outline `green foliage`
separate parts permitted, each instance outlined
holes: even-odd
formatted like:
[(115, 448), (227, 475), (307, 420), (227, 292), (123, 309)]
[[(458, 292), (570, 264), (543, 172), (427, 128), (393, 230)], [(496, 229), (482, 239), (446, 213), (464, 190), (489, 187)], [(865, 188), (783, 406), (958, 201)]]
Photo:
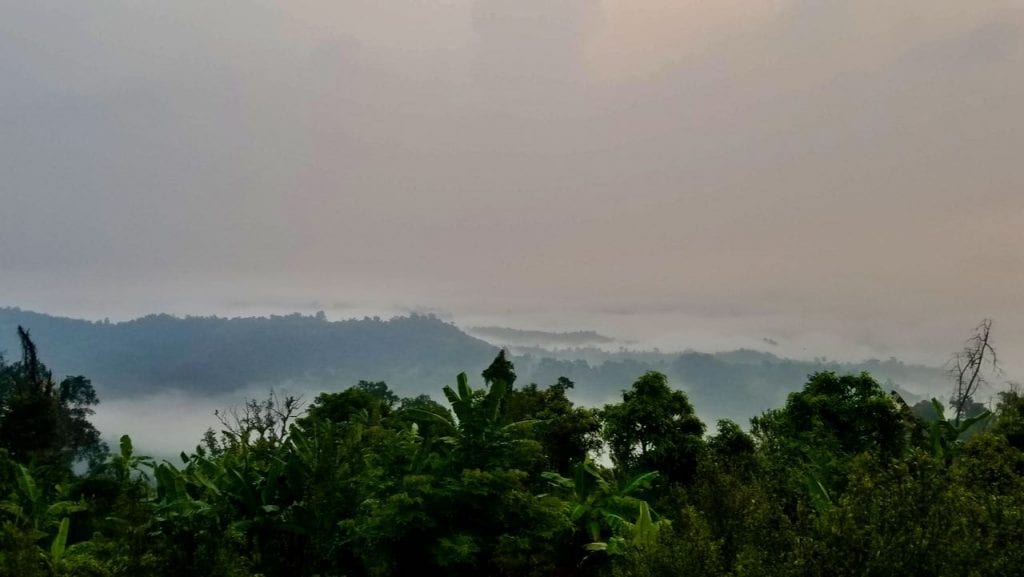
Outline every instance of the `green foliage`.
[[(390, 415), (394, 402), (390, 398), (394, 396), (383, 383), (378, 383), (384, 386), (382, 391), (376, 393), (359, 386), (337, 393), (323, 393), (317, 396), (302, 423), (309, 423), (315, 420), (326, 421), (342, 424), (357, 419), (364, 423), (377, 423)], [(364, 380), (361, 384), (366, 384)]]
[[(0, 306), (0, 351), (17, 351), (16, 326), (34, 327), (45, 355), (92, 378), (110, 398), (142, 398), (154, 390), (176, 389), (192, 395), (230, 394), (251, 383), (293, 383), (299, 389), (335, 392), (338, 383), (354, 383), (361, 379), (384, 381), (401, 397), (436, 391), (436, 387), (465, 369), (476, 375), (495, 358), (495, 345), (474, 338), (442, 319), (417, 314), (389, 319), (367, 318), (328, 322), (315, 316), (294, 314), (259, 318), (177, 317), (159, 314), (122, 322), (95, 322), (52, 316)], [(800, 388), (809, 374), (825, 370), (846, 373), (869, 372), (877, 378), (923, 389), (947, 385), (947, 373), (941, 369), (903, 363), (894, 358), (846, 364), (826, 359), (796, 360), (747, 349), (709, 354), (580, 348), (566, 343), (556, 350), (516, 347), (516, 387), (524, 383), (552, 384), (562, 375), (580, 384), (573, 400), (591, 405), (603, 404), (647, 371), (662, 371), (672, 383), (686, 383), (687, 394), (701, 414), (743, 422), (766, 407), (781, 406), (787, 394)]]
[(18, 333), (22, 349), (22, 361), (6, 366), (0, 358), (0, 447), (10, 452), (13, 457), (49, 469), (48, 480), (57, 481), (61, 471), (77, 461), (85, 461), (92, 465), (102, 461), (106, 448), (100, 439), (99, 433), (87, 419), (94, 413), (91, 407), (99, 402), (90, 381), (82, 376), (67, 377), (58, 384), (54, 380), (51, 373), (39, 359), (35, 345), (26, 330), (19, 326)]
[(1024, 450), (1024, 397), (1021, 393), (1019, 386), (1015, 386), (1009, 390), (1000, 393), (1000, 401), (996, 410), (996, 419), (994, 424), (993, 431), (1005, 437), (1010, 445), (1020, 450)]
[(872, 377), (865, 373), (857, 375), (840, 375), (830, 372), (812, 374), (804, 390), (790, 394), (784, 409), (772, 411), (754, 420), (754, 431), (766, 442), (796, 438), (815, 444), (825, 445), (844, 455), (852, 455), (871, 449), (897, 455), (903, 448), (906, 432), (904, 419), (890, 396), (886, 394)]
[[(564, 500), (569, 519), (576, 527), (577, 532), (585, 539), (590, 550), (608, 550), (608, 543), (623, 542), (636, 536), (629, 528), (627, 520), (640, 513), (650, 518), (649, 505), (638, 496), (641, 492), (649, 488), (658, 473), (654, 472), (644, 473), (628, 479), (618, 479), (612, 470), (601, 467), (588, 459), (576, 465), (571, 479), (547, 472), (544, 476), (560, 494)], [(647, 530), (645, 523), (639, 521), (642, 531)]]
[(622, 403), (605, 406), (603, 411), (604, 427), (603, 435), (610, 448), (612, 458), (616, 465), (630, 471), (657, 470), (673, 483), (690, 481), (696, 470), (698, 457), (702, 451), (704, 426), (697, 416), (685, 393), (669, 388), (665, 374), (649, 372), (638, 379), (629, 391), (624, 391)]
[(680, 575), (723, 575), (723, 565), (721, 561), (720, 546), (703, 516), (693, 509), (683, 509), (672, 524), (662, 523), (656, 531), (648, 532), (643, 542), (638, 542), (614, 561), (612, 575), (618, 577), (666, 577)]
[(992, 414), (986, 410), (977, 411), (972, 416), (950, 420), (946, 418), (942, 405), (935, 399), (931, 399), (933, 417), (926, 425), (928, 447), (934, 457), (947, 462), (951, 461), (963, 442), (977, 429), (983, 429), (991, 419)]
[[(175, 463), (138, 456), (130, 438), (83, 474), (72, 473), (62, 422), (87, 421), (87, 411), (39, 422), (40, 441), (13, 434), (0, 451), (0, 577), (208, 576), (212, 577), (577, 576), (854, 577), (899, 575), (1016, 576), (1024, 563), (1024, 453), (1020, 447), (1024, 405), (1015, 389), (1005, 394), (993, 417), (981, 412), (950, 422), (937, 402), (927, 423), (896, 397), (885, 394), (869, 375), (816, 374), (780, 408), (755, 418), (750, 434), (733, 421), (722, 420), (708, 439), (686, 394), (672, 389), (663, 373), (644, 373), (618, 402), (599, 411), (575, 406), (566, 394), (575, 385), (565, 377), (549, 387), (511, 387), (514, 366), (502, 353), (485, 375), (485, 386), (475, 389), (464, 373), (442, 391), (448, 407), (427, 397), (400, 399), (382, 382), (362, 381), (347, 390), (320, 394), (303, 417), (297, 399), (270, 397), (222, 414), (223, 430), (208, 432), (205, 444)], [(69, 381), (65, 391), (53, 383), (27, 340), (22, 362), (0, 369), (7, 418), (32, 406), (9, 401), (21, 390), (52, 401), (51, 407), (88, 406), (94, 399), (88, 380)], [(602, 461), (598, 433), (607, 441), (612, 462)]]
[(502, 349), (492, 363), (482, 372), (482, 376), (486, 384), (491, 385), (497, 382), (502, 382), (509, 390), (513, 389), (514, 383), (517, 377), (515, 372), (513, 363), (506, 358), (506, 351)]
[(535, 422), (530, 420), (507, 423), (503, 420), (503, 403), (510, 388), (502, 381), (498, 380), (485, 389), (474, 390), (469, 384), (466, 373), (459, 373), (456, 387), (446, 386), (441, 389), (451, 406), (451, 414), (437, 416), (446, 420), (449, 435), (440, 439), (451, 449), (453, 462), (456, 467), (508, 467), (528, 469), (542, 458), (539, 444), (528, 439), (526, 433)]
[(573, 382), (561, 377), (558, 382), (542, 390), (536, 384), (510, 391), (505, 397), (503, 409), (503, 421), (507, 423), (534, 421), (529, 435), (541, 445), (545, 458), (546, 470), (567, 474), (574, 465), (583, 462), (588, 455), (598, 450), (601, 444), (599, 434), (601, 427), (599, 412), (593, 409), (575, 406), (567, 397), (567, 391), (575, 386)]

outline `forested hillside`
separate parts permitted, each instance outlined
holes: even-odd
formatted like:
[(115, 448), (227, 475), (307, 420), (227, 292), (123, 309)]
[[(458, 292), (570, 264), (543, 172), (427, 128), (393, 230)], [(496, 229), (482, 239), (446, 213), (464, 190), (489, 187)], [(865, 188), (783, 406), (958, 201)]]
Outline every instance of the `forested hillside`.
[[(497, 351), (497, 345), (480, 340), (435, 317), (415, 315), (384, 320), (376, 318), (330, 321), (321, 316), (286, 315), (261, 318), (178, 317), (153, 315), (126, 322), (93, 322), (57, 317), (7, 307), (0, 310), (0, 351), (17, 351), (16, 327), (25, 326), (47, 354), (48, 362), (57, 374), (87, 374), (107, 398), (147, 395), (160, 390), (179, 389), (195, 395), (220, 394), (246, 388), (268, 388), (291, 384), (295, 390), (340, 390), (361, 381), (386, 381), (392, 389), (403, 395), (437, 394), (439, 387), (460, 371), (485, 366)], [(847, 373), (870, 372), (890, 390), (897, 389), (911, 402), (943, 392), (946, 376), (941, 369), (905, 364), (895, 359), (845, 363), (823, 360), (805, 361), (782, 358), (769, 353), (747, 350), (709, 354), (692, 351), (681, 353), (590, 348), (547, 349), (535, 347), (511, 348), (522, 381), (549, 385), (564, 376), (577, 383), (570, 397), (583, 404), (600, 405), (616, 397), (640, 374), (653, 370), (667, 375), (675, 387), (685, 389), (698, 406), (702, 417), (711, 420), (724, 417), (741, 420), (780, 403), (812, 373), (826, 370)], [(527, 338), (530, 331), (517, 331), (516, 336)]]
[(1024, 398), (1015, 390), (1004, 391), (994, 413), (971, 405), (971, 394), (992, 359), (983, 346), (966, 349), (964, 378), (949, 409), (934, 400), (934, 414), (924, 420), (867, 374), (817, 373), (802, 381), (781, 405), (753, 417), (749, 434), (732, 421), (703, 422), (689, 397), (659, 372), (637, 374), (618, 398), (600, 408), (579, 407), (567, 397), (575, 384), (563, 377), (547, 388), (521, 384), (514, 365), (501, 353), (476, 379), (461, 373), (442, 389), (443, 404), (424, 396), (402, 398), (381, 382), (364, 382), (342, 391), (322, 393), (307, 408), (291, 398), (254, 399), (206, 434), (200, 445), (171, 462), (139, 455), (126, 435), (109, 455), (88, 420), (97, 395), (84, 375), (55, 380), (28, 333), (19, 329), (20, 360), (0, 364), (0, 577), (290, 577), (485, 576), (708, 577), (1017, 576), (1024, 558)]
[(414, 315), (386, 320), (369, 318), (330, 322), (321, 316), (294, 315), (244, 318), (148, 316), (125, 322), (89, 322), (6, 308), (0, 310), (0, 351), (17, 351), (16, 326), (24, 326), (48, 353), (49, 363), (58, 374), (89, 374), (101, 392), (111, 395), (145, 395), (161, 389), (180, 389), (196, 395), (221, 393), (255, 385), (269, 387), (291, 382), (320, 387), (341, 387), (362, 380), (385, 380), (404, 393), (429, 390), (466, 366), (484, 366), (497, 349), (434, 317)]

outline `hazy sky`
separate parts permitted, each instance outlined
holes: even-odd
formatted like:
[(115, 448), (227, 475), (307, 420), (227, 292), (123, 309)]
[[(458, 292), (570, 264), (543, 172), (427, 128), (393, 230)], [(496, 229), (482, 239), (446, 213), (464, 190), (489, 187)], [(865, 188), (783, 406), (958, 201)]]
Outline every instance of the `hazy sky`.
[(894, 354), (943, 360), (981, 318), (990, 315), (1007, 361), (1024, 355), (1024, 2), (986, 0), (714, 0), (257, 0), (0, 1), (0, 303), (74, 315), (120, 318), (150, 311), (221, 313), (327, 309), (335, 317), (366, 310), (428, 309), (528, 328), (589, 328), (673, 346), (724, 346), (776, 339), (784, 350), (837, 356)]

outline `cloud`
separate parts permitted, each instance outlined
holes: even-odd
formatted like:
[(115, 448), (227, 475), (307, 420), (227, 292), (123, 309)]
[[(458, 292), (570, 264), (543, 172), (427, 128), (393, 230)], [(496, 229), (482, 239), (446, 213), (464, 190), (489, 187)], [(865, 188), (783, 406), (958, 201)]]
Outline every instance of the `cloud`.
[(371, 309), (414, 302), (464, 315), (538, 310), (568, 319), (609, 310), (666, 309), (677, 324), (696, 317), (750, 325), (734, 334), (759, 334), (764, 318), (812, 332), (872, 334), (899, 342), (953, 340), (985, 314), (1014, 327), (1024, 324), (1017, 302), (1024, 263), (1017, 247), (1024, 218), (1024, 170), (1016, 157), (1024, 144), (1021, 7), (1001, 1), (733, 2), (469, 0), (387, 2), (302, 0), (237, 6), (218, 2), (76, 4), (44, 1), (9, 6), (0, 25), (0, 126), (0, 264), (3, 296), (14, 304), (64, 312), (88, 309), (114, 317), (151, 310), (215, 312), (229, 302), (345, 302)]

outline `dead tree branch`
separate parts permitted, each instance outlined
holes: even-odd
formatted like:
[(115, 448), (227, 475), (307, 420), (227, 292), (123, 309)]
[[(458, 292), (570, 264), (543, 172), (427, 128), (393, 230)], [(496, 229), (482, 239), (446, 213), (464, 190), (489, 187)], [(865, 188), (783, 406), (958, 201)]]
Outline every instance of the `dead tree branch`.
[(993, 320), (985, 319), (975, 329), (971, 337), (966, 341), (963, 350), (954, 354), (949, 363), (949, 372), (954, 382), (954, 387), (950, 402), (951, 408), (955, 409), (955, 422), (959, 424), (977, 391), (988, 384), (987, 375), (996, 375), (1001, 373), (995, 349), (991, 346), (990, 335)]

